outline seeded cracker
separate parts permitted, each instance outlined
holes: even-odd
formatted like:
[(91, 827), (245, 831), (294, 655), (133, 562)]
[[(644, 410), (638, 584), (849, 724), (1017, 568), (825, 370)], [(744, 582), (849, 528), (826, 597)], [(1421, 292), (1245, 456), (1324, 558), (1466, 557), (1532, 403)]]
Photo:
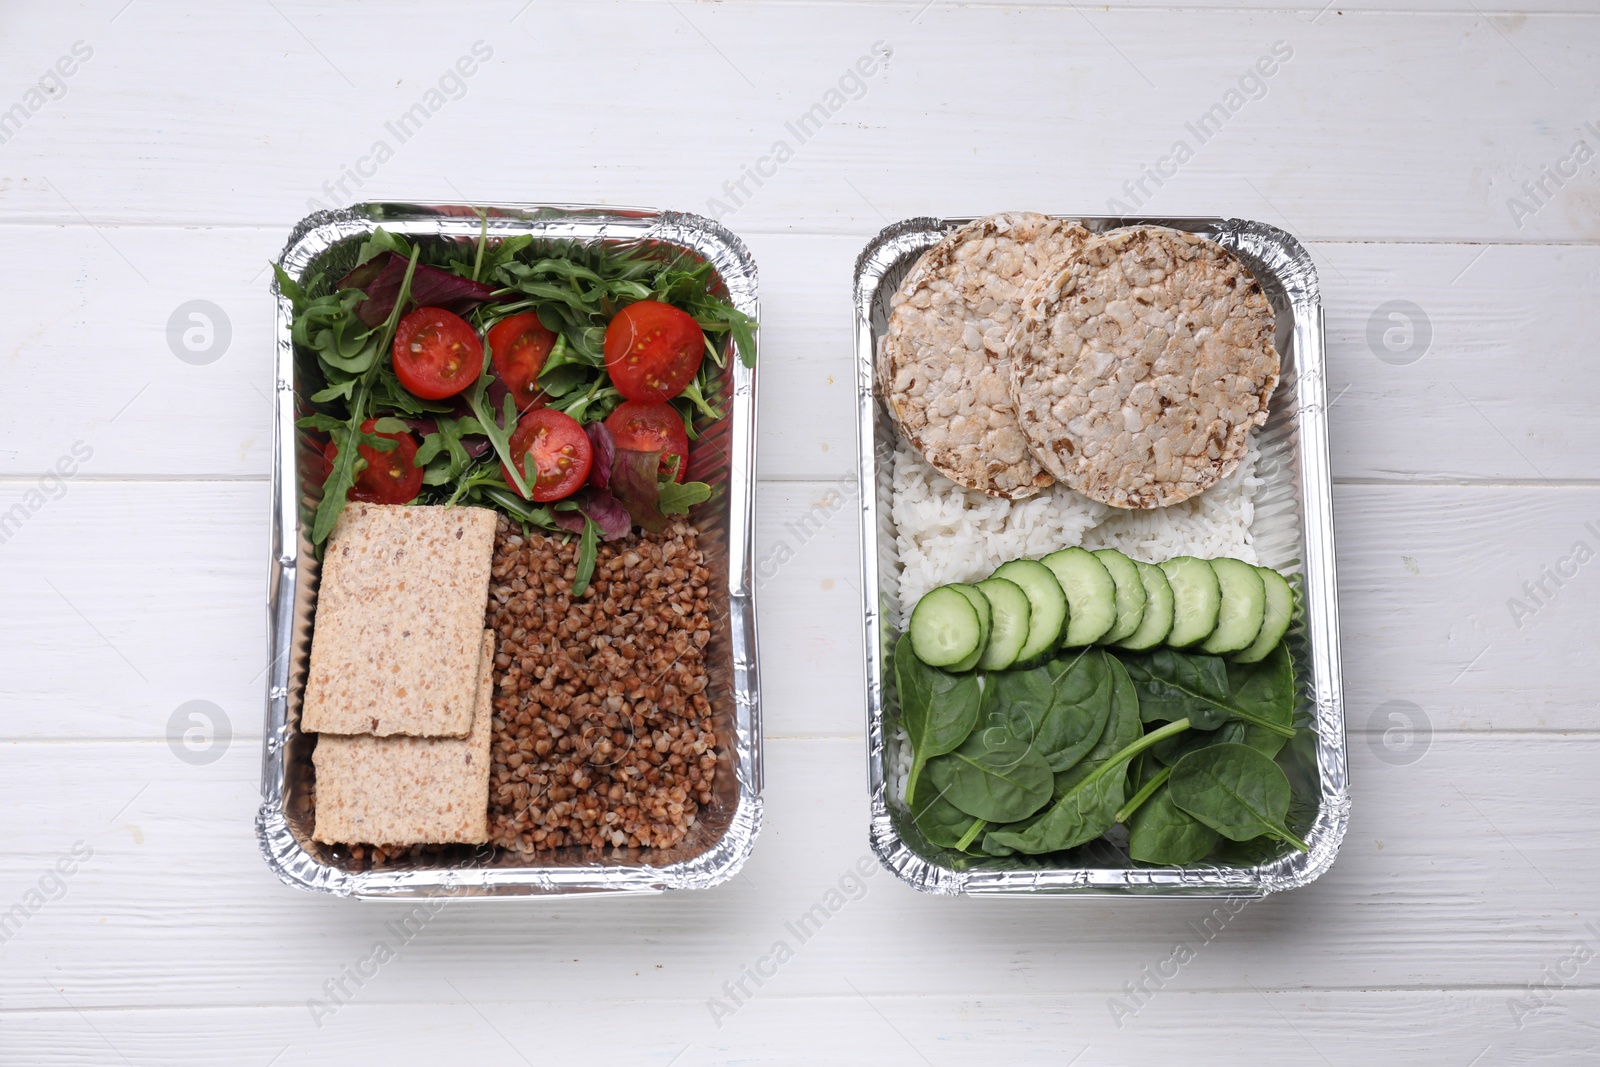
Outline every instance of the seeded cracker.
[(1031, 497), (1054, 479), (1032, 454), (1017, 421), (1009, 386), (1007, 339), (1015, 327), (1023, 290), (1089, 236), (1080, 226), (1048, 216), (1021, 212), (985, 217), (951, 232), (924, 254), (894, 294), (879, 363), (879, 390), (903, 438), (925, 456), (929, 463), (957, 483), (1001, 498)]
[(1124, 509), (1171, 505), (1200, 493), (1233, 470), (1245, 454), (1250, 430), (1265, 423), (1281, 365), (1273, 342), (1274, 314), (1249, 269), (1227, 249), (1196, 235), (1158, 227), (1131, 227), (1094, 237), (1025, 295), (1021, 320), (1011, 348), (1011, 383), (1020, 422), (1035, 454), (1061, 482), (1091, 498)]
[(355, 734), (464, 737), (472, 725), (480, 638), (483, 632), (496, 514), (484, 508), (352, 504), (346, 506), (330, 538), (324, 560), (301, 724), (303, 731)]
[(480, 630), (480, 655), (475, 678), (475, 704), (470, 733), (463, 739), (320, 735), (312, 757), (316, 772), (315, 840), (322, 843), (429, 844), (486, 842), (491, 731), (494, 633)]

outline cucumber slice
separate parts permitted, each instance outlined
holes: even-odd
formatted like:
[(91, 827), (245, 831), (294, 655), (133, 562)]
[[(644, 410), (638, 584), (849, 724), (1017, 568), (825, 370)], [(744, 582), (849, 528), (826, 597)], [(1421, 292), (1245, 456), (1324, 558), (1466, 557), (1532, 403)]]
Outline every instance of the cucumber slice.
[(1174, 599), (1174, 621), (1165, 643), (1176, 648), (1184, 648), (1196, 644), (1209, 636), (1217, 623), (1221, 600), (1220, 588), (1216, 573), (1206, 561), (1192, 556), (1178, 556), (1159, 564), (1171, 586)]
[(972, 585), (954, 584), (948, 587), (964, 595), (978, 614), (980, 626), (980, 637), (978, 646), (970, 655), (948, 669), (954, 672), (962, 672), (969, 671), (976, 667), (988, 643), (992, 621), (992, 608), (983, 593)]
[(1030, 603), (1029, 631), (1027, 640), (1018, 655), (1017, 664), (1028, 664), (1055, 650), (1067, 625), (1068, 603), (1061, 586), (1050, 569), (1037, 560), (1013, 560), (1001, 565), (990, 577), (1009, 580), (1021, 588)]
[(1253, 644), (1232, 657), (1233, 661), (1246, 664), (1259, 662), (1281, 642), (1291, 623), (1294, 607), (1294, 593), (1289, 583), (1281, 574), (1269, 568), (1259, 567), (1258, 571), (1264, 583), (1266, 606), (1263, 625)]
[(1137, 566), (1129, 557), (1115, 549), (1100, 549), (1092, 553), (1110, 574), (1115, 586), (1116, 622), (1099, 640), (1108, 644), (1119, 642), (1131, 637), (1139, 628), (1144, 616), (1147, 594)]
[(923, 596), (913, 611), (909, 629), (913, 649), (918, 659), (931, 666), (948, 668), (970, 656), (980, 646), (981, 628), (977, 611), (963, 594), (946, 585), (932, 590)]
[(1146, 594), (1146, 601), (1143, 618), (1138, 629), (1118, 646), (1135, 651), (1144, 651), (1160, 645), (1167, 637), (1173, 625), (1174, 598), (1172, 589), (1161, 567), (1139, 561), (1133, 561)]
[(1237, 652), (1251, 645), (1260, 631), (1265, 617), (1265, 595), (1263, 579), (1254, 566), (1232, 558), (1221, 558), (1208, 561), (1218, 579), (1221, 597), (1218, 621), (1212, 632), (1200, 646), (1201, 651), (1214, 655)]
[(1054, 575), (1067, 598), (1069, 609), (1067, 629), (1061, 643), (1062, 647), (1080, 647), (1090, 645), (1101, 639), (1116, 623), (1116, 587), (1111, 575), (1095, 555), (1080, 547), (1071, 547), (1045, 556), (1041, 561)]
[(988, 643), (979, 660), (979, 667), (985, 670), (1002, 670), (1014, 664), (1027, 641), (1030, 628), (1031, 606), (1022, 588), (1013, 582), (1002, 578), (990, 578), (975, 584), (976, 588), (990, 604), (992, 609), (992, 621)]

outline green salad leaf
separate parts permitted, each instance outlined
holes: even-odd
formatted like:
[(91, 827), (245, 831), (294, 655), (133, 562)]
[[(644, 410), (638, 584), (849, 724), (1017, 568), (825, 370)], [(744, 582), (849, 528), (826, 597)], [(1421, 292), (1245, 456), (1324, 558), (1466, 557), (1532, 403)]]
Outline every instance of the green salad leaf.
[(1292, 671), (1281, 670), (1287, 651), (1282, 645), (1259, 664), (1230, 674), (1229, 665), (1219, 657), (1187, 653), (1165, 647), (1147, 654), (1127, 657), (1126, 668), (1138, 688), (1141, 717), (1148, 722), (1188, 718), (1198, 729), (1215, 730), (1231, 719), (1250, 724), (1288, 739), (1296, 733), (1289, 723), (1293, 709)]
[[(323, 380), (309, 397), (316, 410), (298, 424), (327, 435), (338, 451), (308, 533), (320, 551), (365, 464), (359, 449), (392, 450), (396, 443), (376, 434), (413, 432), (420, 436), (416, 462), (424, 471), (418, 503), (483, 506), (500, 510), (530, 528), (562, 533), (549, 507), (527, 499), (527, 472), (511, 465), (509, 441), (518, 414), (495, 377), (488, 349), (480, 376), (465, 394), (438, 402), (415, 397), (401, 385), (393, 369), (390, 350), (399, 321), (410, 309), (413, 277), (419, 293), (461, 289), (479, 303), (463, 312), (481, 334), (506, 316), (532, 310), (558, 338), (538, 377), (554, 408), (585, 424), (603, 420), (623, 399), (604, 370), (605, 325), (625, 305), (643, 299), (665, 300), (691, 315), (706, 332), (707, 355), (696, 378), (673, 404), (696, 440), (695, 421), (721, 419), (722, 378), (728, 348), (737, 348), (747, 365), (754, 359), (754, 323), (713, 290), (713, 268), (686, 253), (663, 254), (662, 247), (601, 245), (539, 239), (531, 235), (491, 237), (488, 215), (481, 210), (479, 231), (472, 242), (415, 241), (380, 228), (363, 240), (344, 289), (324, 272), (301, 284), (274, 264), (278, 287), (294, 309), (290, 335), (296, 346), (314, 355)], [(682, 514), (711, 497), (712, 487), (700, 482), (660, 484), (648, 510), (652, 516)], [(363, 323), (364, 290), (382, 273), (383, 304), (367, 304), (368, 321)], [(594, 546), (584, 555), (585, 539), (598, 541), (587, 523), (578, 537), (581, 561), (593, 566)], [(392, 256), (405, 261), (404, 281), (394, 293), (399, 264)], [(360, 429), (369, 417), (381, 420), (371, 433)], [(456, 284), (440, 270), (467, 280)]]
[(1006, 722), (995, 719), (972, 731), (957, 749), (927, 761), (926, 776), (946, 800), (966, 813), (990, 822), (1011, 822), (1026, 818), (1050, 801), (1053, 777), (1048, 762), (1032, 745), (1028, 738), (1013, 731)]
[(1246, 841), (1264, 835), (1286, 842), (1303, 852), (1309, 846), (1285, 826), (1292, 792), (1285, 773), (1272, 760), (1251, 747), (1233, 742), (1206, 747), (1187, 755), (1174, 766), (1168, 785), (1174, 805), (1232, 841)]
[(892, 659), (899, 697), (901, 721), (911, 742), (913, 761), (906, 789), (908, 803), (915, 803), (917, 784), (929, 759), (954, 751), (972, 732), (978, 720), (980, 704), (980, 690), (976, 678), (970, 675), (953, 674), (925, 664), (915, 656), (909, 636), (901, 635), (894, 648)]

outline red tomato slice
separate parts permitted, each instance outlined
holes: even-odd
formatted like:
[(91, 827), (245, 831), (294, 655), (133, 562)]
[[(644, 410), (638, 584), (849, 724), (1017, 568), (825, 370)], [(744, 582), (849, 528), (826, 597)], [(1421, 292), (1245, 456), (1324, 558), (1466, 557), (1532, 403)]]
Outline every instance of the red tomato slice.
[(459, 394), (478, 379), (482, 365), (482, 347), (475, 331), (463, 318), (441, 308), (424, 307), (414, 311), (402, 318), (397, 328), (392, 350), (394, 369), (401, 383), (409, 392), (423, 399), (440, 400)]
[[(418, 447), (414, 438), (409, 434), (380, 433), (376, 436), (396, 441), (399, 445), (393, 450), (381, 451), (369, 445), (360, 445), (357, 451), (366, 464), (347, 494), (347, 500), (392, 505), (405, 504), (415, 499), (422, 487), (424, 471), (414, 463)], [(331, 441), (324, 447), (324, 456), (331, 471), (338, 454), (338, 446)], [(362, 432), (373, 433), (376, 419), (368, 419), (362, 426)]]
[[(561, 499), (571, 494), (584, 484), (592, 464), (592, 446), (583, 428), (575, 419), (555, 409), (539, 408), (523, 414), (510, 440), (510, 453), (522, 473), (524, 455), (532, 455), (538, 478), (531, 486), (531, 499), (537, 502), (547, 502)], [(515, 481), (503, 463), (502, 472), (507, 485), (515, 489)]]
[(627, 399), (650, 402), (662, 402), (676, 397), (693, 381), (700, 367), (705, 351), (703, 331), (691, 316), (676, 307), (656, 301), (640, 301), (622, 308), (608, 325), (603, 348), (608, 373), (619, 392)]
[(547, 396), (539, 387), (537, 379), (557, 339), (555, 334), (543, 326), (535, 313), (524, 313), (511, 316), (498, 322), (488, 331), (487, 338), (494, 370), (516, 400), (519, 412), (544, 406)]
[(682, 418), (671, 405), (664, 403), (646, 403), (629, 400), (619, 405), (605, 421), (605, 425), (612, 434), (617, 448), (638, 451), (657, 451), (662, 452), (660, 470), (664, 475), (671, 467), (672, 458), (677, 457), (675, 481), (683, 482), (688, 472), (689, 442)]

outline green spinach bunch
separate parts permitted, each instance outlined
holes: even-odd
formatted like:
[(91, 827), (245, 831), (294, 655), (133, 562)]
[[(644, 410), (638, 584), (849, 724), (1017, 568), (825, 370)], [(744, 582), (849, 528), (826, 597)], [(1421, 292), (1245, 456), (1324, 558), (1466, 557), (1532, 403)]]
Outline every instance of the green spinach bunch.
[(904, 636), (892, 651), (900, 718), (911, 746), (912, 765), (904, 798), (916, 831), (928, 844), (976, 856), (1044, 855), (1065, 851), (1102, 837), (1120, 823), (1128, 826), (1130, 858), (1153, 864), (1194, 864), (1219, 851), (1222, 842), (1282, 842), (1304, 850), (1305, 842), (1290, 828), (1291, 790), (1287, 777), (1273, 759), (1294, 730), (1295, 676), (1287, 648), (1281, 647), (1257, 665), (1233, 665), (1215, 657), (1165, 650), (1145, 655), (1092, 648), (1069, 651), (1030, 669), (953, 674), (920, 662)]

